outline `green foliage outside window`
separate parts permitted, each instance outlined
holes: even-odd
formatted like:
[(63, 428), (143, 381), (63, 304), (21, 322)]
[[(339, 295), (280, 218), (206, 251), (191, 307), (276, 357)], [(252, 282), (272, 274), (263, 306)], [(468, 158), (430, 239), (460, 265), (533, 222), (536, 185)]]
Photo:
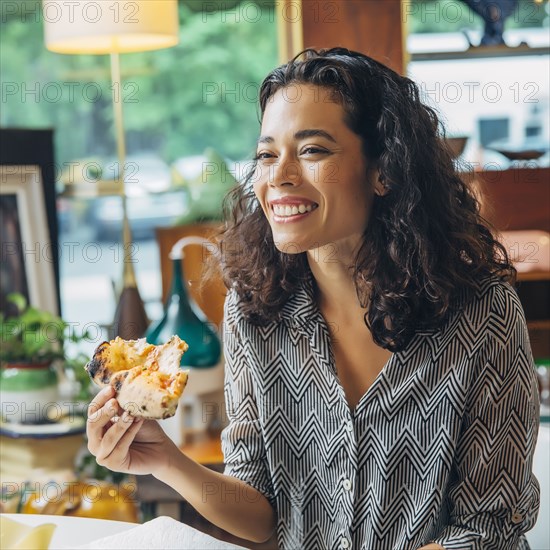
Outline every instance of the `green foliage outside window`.
[[(180, 42), (177, 47), (157, 51), (121, 55), (122, 94), (128, 150), (130, 154), (144, 151), (153, 152), (169, 163), (182, 156), (202, 154), (206, 147), (213, 147), (223, 155), (237, 160), (251, 157), (258, 130), (256, 103), (258, 86), (265, 74), (277, 64), (276, 23), (272, 1), (243, 2), (233, 1), (218, 2), (228, 11), (215, 11), (216, 3), (193, 0), (179, 2)], [(3, 127), (55, 128), (57, 164), (85, 157), (113, 158), (116, 154), (111, 97), (109, 56), (59, 55), (46, 50), (43, 39), (43, 23), (39, 3), (20, 0), (18, 11), (12, 15), (4, 14), (0, 24), (0, 63), (2, 75), (2, 105), (0, 123)]]

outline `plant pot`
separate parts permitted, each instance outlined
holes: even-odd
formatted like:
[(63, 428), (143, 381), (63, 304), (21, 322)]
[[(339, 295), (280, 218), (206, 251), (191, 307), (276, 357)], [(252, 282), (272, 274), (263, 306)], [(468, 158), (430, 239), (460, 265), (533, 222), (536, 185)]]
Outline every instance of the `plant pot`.
[(0, 407), (2, 419), (7, 422), (30, 424), (36, 424), (46, 422), (52, 419), (56, 419), (61, 413), (61, 408), (58, 402), (59, 395), (57, 374), (49, 361), (48, 362), (34, 363), (19, 362), (15, 363), (3, 363), (0, 369)]

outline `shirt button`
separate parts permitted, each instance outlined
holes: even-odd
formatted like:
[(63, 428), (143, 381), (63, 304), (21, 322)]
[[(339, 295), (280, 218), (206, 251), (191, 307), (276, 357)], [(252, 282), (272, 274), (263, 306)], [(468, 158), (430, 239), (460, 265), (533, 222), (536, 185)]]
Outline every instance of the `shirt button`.
[(346, 491), (350, 491), (352, 487), (352, 484), (350, 480), (349, 479), (345, 479), (343, 482), (343, 487)]
[(341, 548), (346, 549), (350, 548), (350, 543), (348, 539), (344, 537), (343, 536), (340, 542)]
[(350, 421), (346, 423), (345, 428), (348, 432), (352, 432), (354, 428), (353, 422), (351, 421)]
[(515, 524), (521, 523), (523, 519), (523, 515), (517, 512), (514, 512), (511, 518), (512, 522)]

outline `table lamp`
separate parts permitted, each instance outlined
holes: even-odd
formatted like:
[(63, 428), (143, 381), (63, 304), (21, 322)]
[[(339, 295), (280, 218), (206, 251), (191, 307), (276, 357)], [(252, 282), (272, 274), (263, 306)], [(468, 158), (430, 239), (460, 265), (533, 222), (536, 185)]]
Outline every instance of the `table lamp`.
[(87, 0), (43, 0), (46, 48), (53, 52), (67, 54), (109, 54), (111, 58), (112, 95), (119, 167), (118, 182), (122, 202), (123, 218), (122, 234), (124, 249), (123, 272), (123, 285), (118, 301), (113, 326), (114, 334), (127, 339), (134, 339), (143, 336), (148, 324), (146, 312), (138, 289), (131, 256), (131, 232), (128, 216), (124, 177), (126, 150), (123, 120), (120, 68), (120, 54), (174, 47), (178, 42), (178, 13), (177, 0), (113, 0), (109, 2), (91, 2)]

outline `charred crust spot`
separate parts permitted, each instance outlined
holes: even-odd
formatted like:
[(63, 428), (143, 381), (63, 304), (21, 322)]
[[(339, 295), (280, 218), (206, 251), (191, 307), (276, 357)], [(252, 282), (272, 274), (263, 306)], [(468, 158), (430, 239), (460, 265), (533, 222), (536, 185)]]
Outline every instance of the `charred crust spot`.
[(102, 366), (102, 368), (99, 372), (100, 376), (100, 381), (105, 384), (108, 384), (110, 380), (110, 378), (108, 370), (104, 368), (103, 364)]
[(90, 377), (93, 379), (97, 376), (96, 375), (103, 365), (102, 361), (96, 359), (92, 359), (86, 366), (86, 369)]
[[(97, 347), (94, 353), (93, 358), (89, 361), (85, 367), (85, 370), (89, 373), (90, 378), (94, 379), (98, 374), (104, 366), (104, 360), (101, 356), (103, 352), (109, 345), (108, 341), (104, 341)], [(103, 377), (101, 382), (106, 382)]]
[(122, 384), (129, 374), (129, 371), (125, 371), (117, 375), (112, 384), (116, 392), (119, 392), (122, 386)]

